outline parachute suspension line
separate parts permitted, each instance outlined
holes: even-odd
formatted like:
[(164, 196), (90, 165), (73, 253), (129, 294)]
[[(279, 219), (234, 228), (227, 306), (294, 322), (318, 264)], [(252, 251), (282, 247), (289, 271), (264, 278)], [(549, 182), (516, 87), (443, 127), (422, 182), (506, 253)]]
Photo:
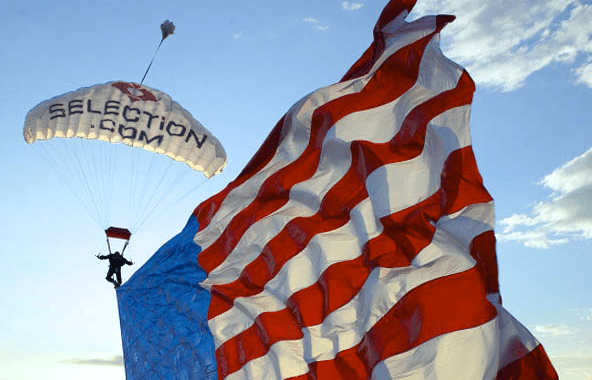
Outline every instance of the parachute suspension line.
[[(143, 214), (139, 217), (138, 225), (139, 227), (143, 226), (147, 219), (152, 216), (156, 208), (160, 205), (163, 198), (169, 193), (171, 188), (178, 184), (178, 181), (168, 181), (164, 178), (171, 172), (174, 167), (174, 164), (180, 164), (172, 159), (168, 160), (166, 168), (162, 172), (158, 180), (150, 193), (146, 193), (145, 207)], [(168, 185), (165, 190), (161, 190), (167, 181)], [(156, 157), (152, 156), (152, 160), (155, 161)]]
[[(101, 226), (103, 229), (107, 227), (110, 219), (110, 208), (111, 198), (110, 193), (112, 186), (109, 186), (109, 176), (112, 171), (109, 163), (112, 159), (107, 151), (107, 142), (99, 140), (80, 140), (82, 144), (78, 144), (80, 149), (77, 155), (85, 159), (84, 168), (88, 170), (88, 175), (85, 174), (88, 179), (88, 183), (93, 182), (90, 186), (92, 191), (97, 194), (95, 198), (100, 209), (100, 214), (103, 218)], [(87, 152), (92, 150), (92, 155)]]
[[(140, 171), (134, 168), (139, 167), (141, 160), (142, 162), (140, 155), (146, 155), (146, 152), (141, 149), (137, 149), (137, 154), (132, 156), (132, 170), (137, 174), (132, 176), (132, 181), (130, 195), (130, 205), (131, 215), (133, 218), (133, 223), (131, 224), (136, 232), (141, 227), (139, 222), (142, 218), (142, 216), (138, 216), (138, 213), (146, 213), (146, 203), (147, 195), (142, 196), (142, 194), (146, 194), (149, 190), (148, 184), (155, 183), (148, 180), (152, 174), (152, 170), (144, 170), (142, 178), (140, 178)], [(155, 154), (147, 154), (151, 158), (147, 164), (147, 168), (154, 168)], [(141, 204), (142, 210), (136, 210)]]
[[(157, 168), (160, 170), (153, 172), (145, 172), (145, 182), (155, 184), (151, 189), (146, 189), (147, 191), (143, 193), (144, 195), (142, 202), (144, 209), (142, 213), (138, 213), (138, 229), (142, 226), (149, 217), (153, 215), (154, 210), (160, 205), (162, 200), (170, 193), (169, 189), (176, 186), (178, 182), (171, 183), (165, 179), (168, 175), (174, 171), (175, 165), (179, 163), (167, 157), (154, 155), (150, 155), (150, 167)], [(154, 175), (160, 177), (156, 181), (152, 178), (149, 182), (149, 175)], [(168, 184), (167, 192), (160, 189), (163, 188), (163, 184)], [(166, 162), (166, 166), (162, 164)]]
[[(129, 228), (136, 232), (141, 229), (144, 220), (150, 217), (152, 212), (151, 204), (158, 196), (162, 197), (158, 201), (167, 196), (167, 193), (157, 192), (162, 186), (163, 179), (170, 170), (171, 163), (177, 163), (169, 158), (138, 147), (125, 151), (128, 155), (125, 162), (129, 162), (129, 168), (130, 172), (128, 176), (129, 184), (128, 204), (129, 216)], [(167, 162), (167, 169), (163, 169), (163, 162)]]
[[(137, 196), (139, 189), (141, 183), (138, 178), (140, 174), (140, 161), (141, 163), (140, 155), (144, 153), (141, 148), (133, 148), (128, 151), (129, 158), (128, 159), (130, 172), (128, 177), (129, 181), (129, 203), (128, 208), (130, 211), (128, 217), (128, 224), (133, 231), (137, 231), (137, 227), (135, 215), (136, 215), (136, 209), (138, 205)], [(145, 170), (146, 177), (149, 170)], [(147, 184), (145, 180), (142, 184)], [(147, 166), (151, 168), (151, 165)]]
[(96, 151), (102, 145), (106, 144), (101, 141), (91, 141), (84, 139), (76, 138), (72, 145), (74, 153), (74, 159), (79, 168), (80, 174), (78, 177), (82, 179), (83, 186), (87, 189), (91, 199), (98, 213), (101, 220), (101, 228), (105, 228), (109, 219), (109, 213), (107, 212), (109, 205), (109, 200), (101, 189), (99, 180), (100, 176), (98, 174), (101, 170), (101, 166), (105, 170), (101, 163), (91, 158), (97, 155), (89, 155), (87, 151)]
[(106, 201), (105, 204), (105, 214), (108, 222), (111, 218), (111, 203), (115, 189), (117, 185), (115, 182), (115, 175), (116, 171), (115, 168), (117, 160), (117, 151), (116, 147), (106, 142), (101, 142), (101, 157), (103, 157), (103, 166), (107, 171), (107, 175), (100, 176), (103, 182), (103, 187), (105, 194)]
[(147, 74), (150, 69), (159, 50), (164, 40), (170, 35), (174, 33), (175, 27), (171, 21), (167, 20), (161, 24), (162, 38), (153, 56), (153, 57), (148, 66), (145, 73), (140, 82), (140, 84), (142, 84)]
[[(66, 142), (60, 138), (55, 138), (50, 141), (45, 141), (41, 144), (37, 144), (39, 154), (57, 174), (67, 186), (70, 192), (78, 199), (80, 203), (99, 226), (103, 227), (107, 223), (101, 217), (100, 208), (97, 201), (93, 195), (92, 189), (84, 173), (84, 169), (76, 152), (76, 148)], [(79, 180), (83, 177), (83, 181)]]
[[(145, 202), (147, 210), (137, 226), (143, 226), (151, 216), (155, 216), (156, 212), (159, 206), (163, 206), (162, 202), (165, 197), (173, 195), (172, 199), (178, 201), (183, 200), (193, 193), (206, 182), (205, 177), (195, 181), (192, 180), (198, 178), (201, 174), (191, 169), (187, 166), (172, 160), (167, 160), (167, 169), (162, 172), (162, 175), (158, 182), (158, 186), (153, 189), (148, 202)], [(177, 191), (180, 191), (181, 187), (187, 189), (180, 195), (176, 195)], [(158, 214), (171, 209), (162, 207)]]

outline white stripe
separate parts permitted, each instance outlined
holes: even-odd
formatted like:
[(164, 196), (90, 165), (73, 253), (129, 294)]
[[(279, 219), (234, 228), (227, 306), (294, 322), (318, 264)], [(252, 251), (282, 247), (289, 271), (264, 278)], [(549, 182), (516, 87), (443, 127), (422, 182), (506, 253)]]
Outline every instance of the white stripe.
[[(494, 201), (486, 203), (470, 205), (452, 214), (441, 217), (437, 224), (438, 228), (444, 229), (447, 231), (464, 245), (468, 250), (473, 238), (487, 231), (494, 229), (495, 217)], [(468, 219), (470, 222), (466, 222)]]
[(498, 364), (498, 322), (497, 317), (477, 327), (444, 334), (430, 340), (412, 349), (389, 358), (377, 364), (372, 374), (372, 380), (386, 379), (423, 380), (427, 379), (450, 380), (494, 380), (497, 374)]
[(339, 181), (351, 166), (351, 153), (347, 144), (331, 141), (326, 143), (323, 152), (326, 159), (322, 159), (316, 174), (308, 180), (297, 184), (291, 189), (289, 201), (281, 208), (250, 226), (242, 236), (234, 249), (220, 265), (210, 272), (207, 278), (201, 285), (205, 288), (209, 288), (215, 284), (224, 284), (229, 283), (237, 279), (246, 266), (259, 256), (267, 243), (283, 230), (287, 223), (296, 218), (304, 218), (309, 217), (317, 213), (322, 199), (335, 183)]

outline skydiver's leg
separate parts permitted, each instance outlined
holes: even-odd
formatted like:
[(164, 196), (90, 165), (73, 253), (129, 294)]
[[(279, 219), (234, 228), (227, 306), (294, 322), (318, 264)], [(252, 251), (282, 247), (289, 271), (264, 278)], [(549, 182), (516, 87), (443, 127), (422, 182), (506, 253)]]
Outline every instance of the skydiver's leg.
[(122, 283), (121, 268), (117, 268), (115, 272), (117, 280), (117, 284), (119, 287)]
[(116, 281), (112, 278), (113, 276), (116, 272), (113, 268), (109, 268), (109, 270), (105, 279), (111, 283), (115, 285), (117, 285)]

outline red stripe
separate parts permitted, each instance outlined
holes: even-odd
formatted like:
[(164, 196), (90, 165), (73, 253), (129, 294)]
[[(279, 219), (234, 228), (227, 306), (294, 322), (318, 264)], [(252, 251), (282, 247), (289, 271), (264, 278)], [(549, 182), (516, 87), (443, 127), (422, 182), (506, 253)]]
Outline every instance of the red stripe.
[[(444, 92), (414, 108), (403, 122), (401, 129), (390, 142), (379, 144), (362, 141), (352, 142), (352, 163), (349, 170), (337, 184), (326, 194), (317, 213), (311, 217), (294, 219), (287, 223), (283, 230), (266, 244), (260, 255), (245, 267), (238, 279), (228, 284), (212, 286), (212, 299), (208, 315), (210, 319), (230, 309), (236, 297), (247, 297), (261, 292), (267, 282), (275, 276), (286, 262), (304, 249), (315, 235), (336, 229), (346, 224), (349, 220), (349, 214), (354, 207), (368, 197), (365, 182), (368, 175), (379, 167), (387, 163), (408, 160), (422, 153), (428, 123), (433, 118), (451, 108), (470, 103), (474, 88), (474, 83), (467, 74), (463, 73), (456, 88)], [(447, 198), (456, 198), (461, 190), (471, 189), (475, 186), (460, 186), (460, 178), (464, 178), (468, 175), (454, 174), (457, 168), (474, 169), (466, 166), (464, 158), (473, 154), (456, 153), (448, 159), (455, 166), (444, 171), (449, 188), (455, 192)], [(469, 178), (481, 179), (474, 165), (475, 173)]]
[[(357, 378), (368, 378), (371, 371), (377, 363), (389, 357), (413, 348), (439, 335), (480, 325), (496, 317), (496, 309), (487, 301), (483, 285), (480, 281), (480, 275), (474, 268), (461, 273), (439, 278), (424, 284), (410, 291), (382, 318), (373, 326), (360, 343), (352, 348), (340, 352), (334, 360), (321, 361), (309, 364), (314, 379)], [(290, 320), (290, 324), (277, 319), (278, 313), (264, 313), (270, 315), (260, 315), (253, 326), (235, 338), (226, 342), (216, 350), (220, 377), (223, 378), (238, 370), (249, 361), (268, 351), (270, 346), (279, 341), (298, 339), (302, 337), (297, 322), (289, 312), (283, 311), (282, 316)], [(267, 334), (263, 340), (256, 331), (264, 332), (275, 329), (277, 335)]]
[[(463, 199), (459, 199), (459, 194), (466, 196), (470, 193), (470, 198), (475, 199), (475, 203), (481, 203), (490, 202), (492, 198), (485, 188), (483, 184), (482, 178), (478, 170), (472, 147), (468, 147), (465, 149), (461, 149), (454, 152), (447, 158), (447, 164), (442, 174), (442, 184), (447, 190), (445, 193), (446, 197), (441, 200), (445, 203), (444, 210), (444, 214), (451, 214), (459, 211), (467, 205)], [(457, 168), (463, 168), (461, 171)]]
[(498, 269), (495, 245), (496, 241), (494, 232), (490, 230), (476, 237), (471, 243), (470, 250), (471, 255), (477, 262), (476, 266), (483, 277), (486, 285), (486, 289), (487, 293), (499, 293)]
[(391, 56), (372, 78), (361, 92), (347, 95), (327, 103), (315, 110), (312, 117), (311, 134), (309, 144), (298, 159), (270, 176), (262, 185), (256, 199), (232, 219), (220, 237), (209, 247), (199, 255), (198, 260), (201, 267), (208, 273), (221, 264), (234, 248), (244, 233), (252, 224), (283, 206), (289, 199), (289, 192), (293, 185), (310, 178), (316, 171), (319, 162), (321, 146), (327, 132), (336, 122), (348, 114), (361, 110), (373, 108), (396, 99), (410, 88), (416, 81), (422, 56), (426, 46), (433, 37), (433, 33), (403, 48)]
[[(538, 345), (535, 349), (508, 365), (498, 372), (496, 380), (558, 380), (559, 378), (542, 345)], [(529, 351), (517, 340), (511, 349), (513, 354), (524, 350)]]

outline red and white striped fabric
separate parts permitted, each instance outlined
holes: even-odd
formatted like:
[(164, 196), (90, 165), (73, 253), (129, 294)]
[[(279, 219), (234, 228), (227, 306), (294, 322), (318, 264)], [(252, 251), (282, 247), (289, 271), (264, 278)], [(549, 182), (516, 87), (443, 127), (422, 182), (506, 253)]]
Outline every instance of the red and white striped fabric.
[(208, 322), (215, 341), (219, 379), (554, 379), (558, 378), (543, 349), (531, 334), (504, 310), (499, 297), (494, 233), (494, 206), (475, 164), (469, 132), (469, 113), (475, 84), (464, 69), (443, 56), (439, 47), (439, 32), (454, 16), (430, 16), (409, 23), (404, 20), (416, 1), (390, 0), (375, 27), (373, 44), (339, 83), (315, 91), (295, 104), (285, 115), (238, 178), (194, 210), (201, 227), (194, 240), (204, 248), (197, 260), (208, 275), (202, 286), (211, 292)]

